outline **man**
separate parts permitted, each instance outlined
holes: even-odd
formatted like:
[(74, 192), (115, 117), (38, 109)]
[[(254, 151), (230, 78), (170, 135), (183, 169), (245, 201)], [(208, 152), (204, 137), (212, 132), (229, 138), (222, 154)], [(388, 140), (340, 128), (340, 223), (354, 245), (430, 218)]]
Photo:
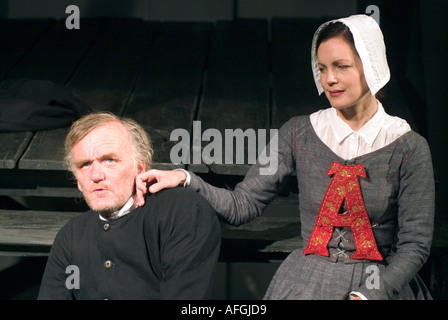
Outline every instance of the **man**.
[(136, 196), (135, 177), (150, 167), (153, 153), (150, 140), (144, 129), (132, 120), (119, 118), (109, 113), (92, 113), (80, 119), (73, 124), (65, 142), (66, 164), (76, 178), (78, 188), (82, 193), (90, 209), (71, 220), (57, 234), (46, 265), (38, 299), (209, 299), (220, 243), (220, 227), (215, 213), (207, 201), (195, 192), (184, 188), (176, 188), (148, 196), (144, 205), (139, 207), (134, 204)]

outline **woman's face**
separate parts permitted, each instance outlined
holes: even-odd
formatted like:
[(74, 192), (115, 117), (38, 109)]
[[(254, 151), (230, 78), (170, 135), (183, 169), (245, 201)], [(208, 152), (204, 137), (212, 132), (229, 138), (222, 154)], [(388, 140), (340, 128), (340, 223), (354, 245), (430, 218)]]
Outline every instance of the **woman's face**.
[(354, 107), (371, 95), (364, 75), (362, 63), (358, 55), (351, 45), (345, 41), (342, 37), (335, 37), (322, 42), (318, 48), (317, 53), (321, 84), (332, 107), (339, 109)]

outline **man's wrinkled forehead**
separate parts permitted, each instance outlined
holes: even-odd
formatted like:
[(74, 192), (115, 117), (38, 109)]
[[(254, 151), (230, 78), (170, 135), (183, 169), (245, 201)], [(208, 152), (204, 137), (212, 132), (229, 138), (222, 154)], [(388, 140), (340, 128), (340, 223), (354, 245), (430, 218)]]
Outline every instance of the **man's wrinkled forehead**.
[(81, 150), (86, 151), (90, 150), (93, 151), (100, 151), (96, 149), (103, 149), (107, 152), (112, 152), (123, 153), (128, 151), (129, 141), (129, 135), (125, 127), (120, 123), (116, 121), (106, 123), (91, 130), (73, 146), (74, 154), (76, 158), (76, 152)]

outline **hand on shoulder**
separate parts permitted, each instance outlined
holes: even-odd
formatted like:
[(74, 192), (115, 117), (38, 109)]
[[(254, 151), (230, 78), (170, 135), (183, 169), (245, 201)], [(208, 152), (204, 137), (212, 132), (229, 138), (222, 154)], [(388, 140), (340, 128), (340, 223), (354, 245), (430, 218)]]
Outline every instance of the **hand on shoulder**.
[(185, 182), (186, 178), (186, 173), (181, 170), (173, 170), (175, 171), (163, 170), (151, 169), (147, 171), (136, 176), (135, 182), (136, 186), (136, 206), (142, 206), (145, 202), (145, 198), (146, 194), (151, 193), (155, 193), (163, 189), (176, 187)]

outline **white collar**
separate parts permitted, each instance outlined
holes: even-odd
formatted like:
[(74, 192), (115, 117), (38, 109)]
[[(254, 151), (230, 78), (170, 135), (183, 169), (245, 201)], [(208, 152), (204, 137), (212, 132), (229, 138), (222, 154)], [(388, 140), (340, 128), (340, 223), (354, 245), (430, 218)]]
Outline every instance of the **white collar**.
[(111, 218), (107, 219), (102, 216), (99, 214), (100, 219), (104, 221), (113, 220), (123, 216), (127, 214), (137, 207), (134, 204), (134, 197), (131, 197), (123, 207), (119, 210), (115, 212), (111, 215)]
[(345, 122), (337, 115), (336, 110), (337, 109), (331, 108), (333, 112), (329, 112), (330, 120), (330, 125), (332, 128), (337, 142), (340, 143), (350, 135), (354, 133), (358, 134), (361, 137), (371, 146), (377, 137), (386, 119), (386, 114), (384, 109), (381, 103), (377, 99), (378, 105), (378, 110), (370, 120), (359, 130), (355, 131)]

